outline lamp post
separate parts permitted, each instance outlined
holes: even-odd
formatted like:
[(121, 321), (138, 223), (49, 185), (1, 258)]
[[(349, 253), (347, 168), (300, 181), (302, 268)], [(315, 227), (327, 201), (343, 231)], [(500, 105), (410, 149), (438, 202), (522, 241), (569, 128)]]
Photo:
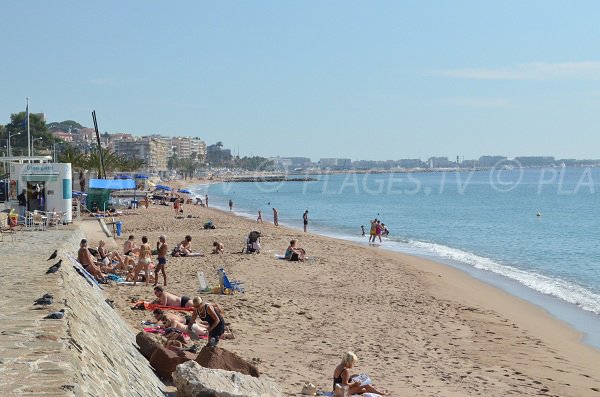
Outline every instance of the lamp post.
[(10, 141), (12, 137), (18, 135), (22, 133), (20, 132), (12, 133), (8, 132), (8, 156), (11, 157), (12, 155), (12, 150)]
[(31, 151), (32, 156), (35, 156), (34, 149), (34, 145), (35, 141), (42, 140), (43, 140), (43, 137), (37, 137), (39, 138), (35, 138), (31, 141), (31, 145), (32, 153)]

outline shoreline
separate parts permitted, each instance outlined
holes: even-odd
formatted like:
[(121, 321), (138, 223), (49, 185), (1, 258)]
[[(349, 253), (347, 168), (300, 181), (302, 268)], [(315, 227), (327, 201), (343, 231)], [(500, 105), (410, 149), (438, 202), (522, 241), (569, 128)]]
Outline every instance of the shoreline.
[[(208, 299), (222, 305), (236, 335), (234, 341), (224, 341), (222, 347), (233, 351), (248, 359), (259, 359), (261, 371), (279, 382), (288, 394), (298, 393), (304, 381), (310, 381), (327, 391), (330, 387), (332, 370), (345, 350), (355, 350), (360, 360), (357, 370), (368, 373), (377, 384), (395, 393), (408, 392), (412, 395), (430, 395), (443, 391), (444, 395), (463, 395), (477, 392), (498, 396), (517, 391), (522, 395), (537, 395), (543, 390), (560, 395), (580, 395), (591, 392), (600, 381), (594, 374), (600, 360), (600, 352), (580, 342), (580, 334), (534, 305), (475, 279), (459, 270), (418, 257), (361, 246), (346, 241), (268, 224), (259, 225), (243, 217), (210, 208), (186, 206), (186, 213), (200, 218), (174, 220), (168, 207), (139, 209), (140, 216), (123, 217), (125, 234), (147, 234), (151, 243), (162, 233), (166, 233), (170, 244), (176, 244), (184, 234), (192, 233), (194, 246), (206, 252), (214, 240), (224, 241), (227, 254), (200, 258), (169, 258), (169, 291), (193, 297), (197, 288), (194, 271), (203, 270), (210, 284), (215, 284), (217, 268), (224, 266), (230, 277), (245, 281), (246, 294), (232, 296), (206, 295)], [(145, 314), (129, 310), (126, 303), (130, 297), (151, 298), (151, 288), (139, 287), (111, 287), (108, 292), (119, 305), (119, 312), (130, 325), (138, 328)], [(276, 260), (274, 254), (283, 252), (290, 238), (297, 238), (314, 261), (297, 264)], [(241, 255), (242, 241), (252, 228), (263, 231), (263, 252), (258, 255)], [(212, 231), (199, 230), (200, 223), (212, 219), (218, 227)]]
[[(545, 293), (543, 289), (536, 289), (526, 283), (531, 280), (514, 277), (514, 272), (505, 273), (487, 269), (480, 269), (451, 257), (447, 257), (409, 246), (403, 242), (391, 239), (388, 244), (384, 243), (378, 248), (386, 251), (393, 252), (433, 261), (443, 266), (448, 266), (459, 270), (467, 275), (495, 288), (498, 288), (509, 294), (517, 297), (545, 310), (548, 314), (557, 320), (565, 323), (578, 332), (582, 334), (582, 342), (600, 351), (600, 317), (593, 311), (581, 307), (574, 302), (585, 302), (586, 296), (577, 296), (567, 299), (559, 294)], [(355, 235), (333, 232), (331, 226), (329, 229), (313, 225), (311, 229), (319, 235), (357, 244), (362, 247), (367, 247), (366, 239)], [(234, 210), (233, 213), (247, 220), (254, 220), (257, 216), (246, 210)], [(301, 226), (280, 221), (280, 225), (302, 231)], [(533, 272), (527, 275), (535, 280), (543, 279), (546, 277), (538, 273)], [(221, 205), (214, 207), (228, 213), (226, 202)], [(202, 187), (199, 185), (186, 185), (190, 189)], [(462, 253), (477, 257), (477, 255), (466, 251)], [(214, 183), (224, 183), (218, 181)]]

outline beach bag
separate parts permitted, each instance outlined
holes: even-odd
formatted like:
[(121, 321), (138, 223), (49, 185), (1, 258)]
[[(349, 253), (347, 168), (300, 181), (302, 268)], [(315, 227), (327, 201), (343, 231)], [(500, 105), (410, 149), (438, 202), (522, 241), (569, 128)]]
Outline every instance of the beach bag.
[(205, 230), (210, 229), (214, 229), (216, 228), (212, 221), (209, 221), (205, 223), (203, 227), (204, 227)]

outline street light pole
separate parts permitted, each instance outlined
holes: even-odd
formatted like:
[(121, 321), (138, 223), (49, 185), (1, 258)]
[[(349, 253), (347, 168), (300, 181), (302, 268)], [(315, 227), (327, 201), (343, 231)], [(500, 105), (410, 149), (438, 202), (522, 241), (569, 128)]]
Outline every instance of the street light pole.
[(11, 137), (15, 136), (20, 134), (22, 132), (17, 132), (13, 134), (12, 135), (9, 131), (8, 133), (8, 156), (11, 157), (12, 157), (12, 149), (10, 141)]
[(43, 137), (37, 137), (39, 138), (34, 138), (31, 142), (32, 157), (33, 156), (35, 156), (34, 149), (34, 145), (35, 141), (42, 140), (43, 140)]

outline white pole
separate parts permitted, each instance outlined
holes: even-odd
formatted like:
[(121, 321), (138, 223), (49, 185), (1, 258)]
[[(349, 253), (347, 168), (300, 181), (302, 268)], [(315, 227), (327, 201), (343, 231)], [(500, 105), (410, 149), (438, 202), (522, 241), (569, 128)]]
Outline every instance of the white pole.
[(28, 155), (30, 158), (31, 154), (31, 147), (30, 132), (29, 113), (28, 107), (29, 105), (29, 97), (27, 97), (27, 106), (26, 110), (27, 124), (27, 133), (28, 151)]

